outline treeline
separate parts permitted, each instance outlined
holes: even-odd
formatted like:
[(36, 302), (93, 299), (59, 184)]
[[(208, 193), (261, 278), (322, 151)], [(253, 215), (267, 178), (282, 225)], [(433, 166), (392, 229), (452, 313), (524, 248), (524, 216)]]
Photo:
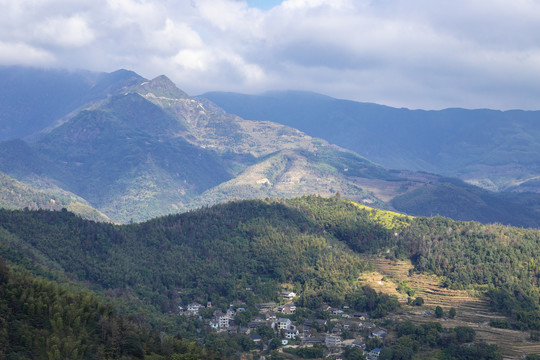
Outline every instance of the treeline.
[(348, 201), (343, 201), (336, 198), (328, 199), (310, 196), (285, 201), (298, 208), (336, 238), (347, 244), (353, 249), (360, 252), (379, 252), (393, 249), (389, 256), (412, 259), (416, 271), (433, 273), (444, 278), (443, 286), (457, 289), (474, 288), (484, 292), (490, 297), (492, 309), (503, 313), (512, 319), (511, 326), (518, 329), (540, 330), (540, 231), (536, 230), (504, 226), (499, 224), (485, 225), (475, 222), (461, 222), (438, 216), (429, 218), (421, 217), (414, 218), (390, 213), (381, 214), (380, 210), (365, 210)]
[(21, 209), (26, 208), (34, 210), (37, 209), (60, 210), (65, 207), (70, 211), (74, 212), (87, 219), (98, 221), (108, 221), (107, 217), (85, 203), (80, 199), (76, 199), (58, 195), (53, 195), (42, 192), (11, 178), (0, 172), (0, 207), (11, 209)]
[[(358, 303), (357, 308), (366, 308), (356, 296), (371, 298), (355, 284), (359, 275), (370, 267), (354, 252), (389, 252), (388, 256), (413, 259), (415, 271), (430, 272), (446, 278), (444, 285), (453, 288), (474, 288), (487, 292), (491, 299), (493, 308), (512, 316), (512, 326), (523, 329), (540, 330), (540, 298), (538, 290), (540, 271), (540, 231), (468, 222), (457, 222), (442, 217), (414, 218), (396, 215), (382, 215), (377, 211), (364, 209), (347, 200), (306, 196), (288, 200), (256, 200), (232, 202), (182, 214), (162, 217), (144, 223), (120, 226), (83, 220), (67, 211), (0, 211), (0, 255), (36, 273), (29, 259), (65, 273), (72, 278), (113, 296), (136, 300), (151, 313), (174, 312), (178, 302), (209, 301), (218, 306), (225, 305), (236, 298), (252, 305), (257, 302), (276, 301), (281, 283), (303, 295), (301, 301), (307, 308), (315, 308), (319, 301), (336, 306), (347, 303)], [(366, 307), (372, 313), (385, 314), (393, 307), (392, 300), (383, 301), (383, 305)]]
[(478, 360), (482, 359), (487, 360), (500, 360), (503, 358), (497, 346), (483, 343), (474, 343), (476, 335), (475, 330), (469, 327), (461, 326), (454, 328), (443, 329), (440, 323), (434, 322), (416, 325), (409, 321), (405, 321), (396, 324), (394, 328), (396, 334), (396, 338), (392, 346), (386, 347), (382, 350), (379, 359), (384, 360), (406, 360), (413, 359), (419, 351), (430, 352), (437, 349), (437, 358), (443, 360), (449, 359)]
[(443, 285), (455, 289), (474, 288), (486, 292), (490, 298), (493, 309), (512, 316), (514, 327), (521, 329), (529, 329), (540, 330), (540, 294), (538, 289), (540, 273), (540, 232), (535, 230), (495, 225), (484, 225), (474, 222), (458, 222), (441, 217), (416, 218), (411, 221), (409, 226), (403, 229), (397, 238), (394, 255), (410, 257), (414, 261), (416, 271), (430, 272), (445, 278)]
[(0, 325), (0, 359), (45, 359), (49, 360), (80, 359), (142, 359), (148, 356), (153, 359), (209, 359), (213, 357), (196, 344), (184, 340), (167, 337), (160, 337), (159, 333), (135, 318), (118, 315), (111, 305), (105, 305), (91, 292), (78, 290), (47, 280), (34, 277), (28, 273), (9, 268), (0, 257)]
[[(355, 290), (355, 281), (368, 266), (339, 239), (346, 237), (338, 222), (322, 224), (314, 217), (315, 209), (326, 206), (323, 202), (311, 210), (301, 206), (310, 199), (302, 199), (298, 202), (254, 201), (233, 202), (179, 215), (166, 216), (143, 223), (121, 226), (83, 220), (67, 211), (14, 211), (0, 210), (1, 240), (6, 246), (0, 247), (0, 253), (13, 263), (24, 263), (24, 258), (32, 258), (50, 268), (59, 269), (76, 280), (88, 283), (95, 289), (104, 291), (118, 297), (143, 299), (143, 303), (161, 313), (175, 311), (178, 301), (210, 301), (218, 306), (236, 299), (252, 302), (277, 300), (278, 284), (289, 283), (296, 289), (319, 293), (323, 291), (343, 299), (346, 294)], [(366, 238), (366, 246), (372, 246), (378, 227), (371, 225), (366, 217), (359, 225), (373, 228), (364, 232), (357, 225), (355, 241), (359, 248)], [(342, 201), (332, 200), (325, 211), (333, 215), (332, 206), (345, 214), (351, 206)], [(245, 291), (249, 285), (254, 292)], [(26, 263), (26, 267), (33, 271), (30, 264)]]

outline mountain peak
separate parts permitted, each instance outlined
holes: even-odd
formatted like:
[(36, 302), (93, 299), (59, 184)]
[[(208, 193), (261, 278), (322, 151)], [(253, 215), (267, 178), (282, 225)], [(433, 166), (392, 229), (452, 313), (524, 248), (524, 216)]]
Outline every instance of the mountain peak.
[(140, 89), (145, 91), (145, 95), (151, 93), (157, 97), (162, 97), (174, 99), (182, 99), (189, 98), (189, 95), (178, 88), (169, 78), (164, 75), (161, 75), (151, 80), (144, 82), (140, 85)]
[(133, 71), (125, 69), (119, 69), (117, 70), (112, 72), (105, 75), (111, 78), (113, 78), (117, 80), (122, 79), (129, 79), (136, 78), (140, 79), (142, 77)]
[(176, 87), (176, 86), (167, 76), (162, 74), (151, 80), (150, 82), (154, 84), (161, 84), (169, 86)]

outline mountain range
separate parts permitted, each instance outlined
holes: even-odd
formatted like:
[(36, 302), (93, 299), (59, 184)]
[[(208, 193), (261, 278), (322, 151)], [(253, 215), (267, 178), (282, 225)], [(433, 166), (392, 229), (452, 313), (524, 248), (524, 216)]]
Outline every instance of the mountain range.
[(355, 152), (387, 168), (429, 172), (457, 178), (492, 191), (540, 192), (540, 111), (500, 111), (485, 109), (472, 110), (456, 108), (433, 111), (394, 108), (377, 104), (342, 100), (314, 93), (287, 91), (252, 95), (218, 92), (207, 93), (203, 95), (228, 111), (247, 119), (272, 121), (296, 128), (312, 136), (319, 137)]
[[(15, 90), (3, 104), (0, 134), (8, 134), (0, 144), (0, 172), (47, 196), (68, 196), (91, 206), (114, 222), (138, 221), (238, 198), (292, 197), (304, 194), (339, 195), (374, 206), (419, 215), (445, 215), (461, 220), (473, 220), (537, 227), (540, 222), (540, 194), (514, 196), (486, 191), (457, 180), (423, 172), (390, 170), (374, 163), (356, 153), (277, 122), (247, 120), (227, 112), (205, 98), (188, 96), (163, 75), (149, 81), (130, 71), (120, 70), (113, 73), (65, 72), (18, 68), (2, 68), (7, 84)], [(26, 127), (25, 123), (38, 116), (34, 113), (13, 111), (14, 107), (4, 104), (33, 104), (44, 113), (33, 127)]]
[[(532, 192), (534, 183), (494, 192), (453, 177), (413, 170), (390, 170), (351, 150), (272, 120), (247, 120), (223, 109), (205, 97), (190, 97), (164, 75), (148, 80), (131, 71), (121, 70), (108, 74), (3, 67), (0, 72), (4, 79), (0, 102), (0, 359), (211, 359), (256, 357), (281, 358), (322, 358), (335, 350), (319, 345), (304, 349), (299, 340), (288, 339), (301, 347), (276, 352), (287, 333), (272, 330), (271, 314), (264, 315), (262, 308), (278, 312), (288, 308), (292, 313), (277, 315), (319, 338), (341, 337), (349, 342), (364, 340), (367, 351), (384, 347), (381, 358), (499, 359), (539, 353), (540, 305), (540, 231), (509, 226), (540, 227), (540, 193)], [(363, 358), (362, 351), (343, 346), (341, 357), (347, 360)], [(233, 325), (221, 330), (218, 319), (225, 311)], [(389, 341), (380, 341), (371, 336), (383, 327)], [(455, 221), (435, 214), (502, 225)], [(430, 217), (410, 216), (373, 207), (425, 215)], [(396, 156), (406, 160), (407, 153), (396, 146)], [(182, 310), (196, 304), (198, 316)], [(294, 305), (283, 298), (283, 290), (289, 298), (294, 292)], [(522, 122), (523, 133), (536, 134)]]

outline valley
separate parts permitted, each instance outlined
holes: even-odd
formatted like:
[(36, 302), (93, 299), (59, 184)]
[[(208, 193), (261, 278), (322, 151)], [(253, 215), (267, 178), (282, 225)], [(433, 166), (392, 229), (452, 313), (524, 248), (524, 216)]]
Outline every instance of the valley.
[[(0, 68), (14, 92), (0, 98), (0, 267), (0, 345), (0, 359), (143, 359), (150, 360), (264, 358), (271, 360), (310, 358), (375, 359), (515, 359), (540, 353), (540, 194), (537, 190), (536, 112), (500, 112), (456, 109), (424, 112), (342, 101), (314, 94), (276, 94), (265, 97), (216, 94), (192, 98), (164, 75), (149, 80), (124, 69), (112, 73), (68, 72)], [(13, 111), (10, 101), (35, 110)], [(62, 89), (48, 97), (54, 78)], [(453, 122), (463, 127), (455, 133), (449, 132)], [(515, 115), (517, 128), (506, 122)]]

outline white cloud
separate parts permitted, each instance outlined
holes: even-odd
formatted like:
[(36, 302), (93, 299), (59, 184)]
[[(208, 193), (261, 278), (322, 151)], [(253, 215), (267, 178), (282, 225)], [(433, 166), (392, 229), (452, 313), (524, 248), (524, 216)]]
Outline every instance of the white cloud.
[(112, 20), (111, 25), (120, 28), (126, 25), (135, 24), (143, 26), (149, 23), (153, 23), (155, 19), (159, 17), (159, 2), (155, 1), (153, 2), (149, 1), (131, 0), (107, 0), (107, 11), (112, 15), (108, 18)]
[(178, 52), (172, 60), (176, 65), (180, 66), (183, 70), (190, 71), (200, 71), (204, 72), (209, 71), (210, 64), (215, 58), (210, 52), (202, 50), (197, 50), (185, 49)]
[(22, 65), (52, 65), (55, 61), (55, 57), (50, 53), (42, 49), (37, 48), (21, 43), (9, 43), (0, 41), (0, 64), (7, 65), (17, 64)]
[(192, 94), (212, 90), (252, 92), (274, 89), (306, 89), (341, 97), (411, 107), (434, 108), (454, 106), (506, 108), (510, 107), (539, 108), (540, 88), (540, 3), (534, 0), (462, 0), (434, 2), (430, 0), (288, 0), (265, 11), (249, 6), (246, 0), (80, 0), (0, 0), (0, 9), (4, 19), (0, 24), (0, 58), (2, 63), (43, 64), (111, 71), (127, 67), (147, 77), (167, 74), (184, 89)]
[(202, 19), (206, 20), (210, 24), (216, 27), (221, 31), (228, 31), (243, 25), (240, 23), (245, 20), (244, 15), (247, 10), (247, 4), (240, 2), (224, 0), (196, 0), (194, 3)]
[(161, 29), (149, 31), (145, 37), (151, 48), (161, 51), (165, 53), (172, 52), (178, 49), (195, 49), (203, 47), (203, 42), (199, 34), (188, 25), (184, 23), (176, 23), (169, 18), (165, 18), (165, 23)]
[(50, 44), (66, 47), (81, 47), (87, 45), (93, 41), (95, 37), (93, 32), (89, 27), (84, 18), (76, 13), (75, 15), (68, 18), (62, 17), (55, 17), (47, 19), (35, 27), (35, 38)]

